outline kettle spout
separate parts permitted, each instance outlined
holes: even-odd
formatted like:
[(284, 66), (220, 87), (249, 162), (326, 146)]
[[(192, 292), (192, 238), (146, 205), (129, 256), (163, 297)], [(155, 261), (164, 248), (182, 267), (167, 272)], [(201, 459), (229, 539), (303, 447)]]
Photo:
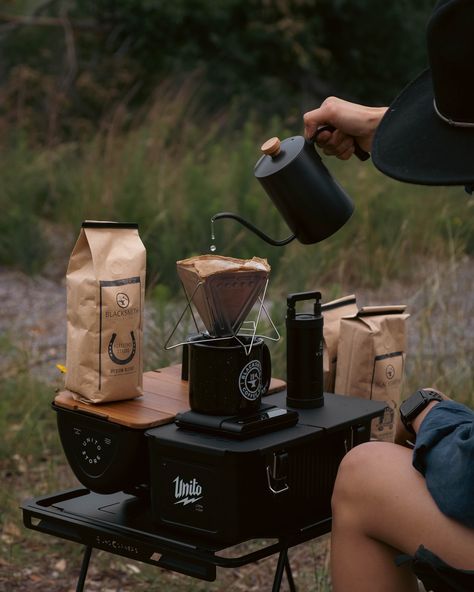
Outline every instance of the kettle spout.
[(289, 243), (297, 236), (293, 234), (284, 239), (279, 241), (273, 239), (267, 235), (259, 229), (254, 225), (239, 215), (231, 212), (220, 212), (211, 217), (211, 221), (213, 222), (219, 219), (231, 219), (235, 220), (258, 236), (263, 240), (268, 243), (274, 246), (283, 246)]

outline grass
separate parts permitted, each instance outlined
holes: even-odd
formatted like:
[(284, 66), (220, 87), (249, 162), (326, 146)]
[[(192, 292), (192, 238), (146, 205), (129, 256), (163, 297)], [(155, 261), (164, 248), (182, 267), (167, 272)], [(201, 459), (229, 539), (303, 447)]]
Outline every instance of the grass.
[[(30, 145), (19, 131), (6, 134), (1, 147), (0, 172), (2, 179), (0, 205), (4, 214), (0, 223), (0, 263), (15, 265), (29, 272), (38, 272), (47, 260), (54, 224), (61, 236), (68, 229), (71, 243), (83, 219), (110, 219), (138, 222), (148, 253), (148, 286), (162, 284), (173, 292), (178, 288), (174, 264), (177, 259), (208, 251), (210, 242), (210, 216), (221, 210), (235, 211), (257, 224), (272, 237), (283, 238), (289, 230), (253, 175), (253, 167), (259, 156), (259, 146), (266, 137), (276, 134), (282, 137), (298, 133), (300, 129), (287, 129), (283, 122), (270, 118), (266, 121), (251, 119), (235, 130), (236, 113), (220, 113), (205, 121), (195, 100), (192, 82), (175, 94), (165, 85), (158, 89), (153, 105), (130, 122), (120, 106), (90, 141), (72, 142), (44, 147)], [(377, 172), (370, 162), (361, 163), (354, 158), (346, 164), (327, 158), (327, 165), (356, 203), (356, 213), (339, 233), (318, 245), (304, 246), (295, 242), (282, 249), (271, 247), (232, 221), (220, 221), (215, 224), (218, 253), (243, 257), (258, 255), (268, 258), (273, 268), (273, 282), (288, 286), (288, 277), (300, 289), (322, 282), (341, 286), (350, 278), (357, 278), (359, 285), (376, 286), (386, 279), (413, 277), (414, 266), (405, 264), (412, 257), (446, 259), (453, 243), (459, 252), (474, 253), (474, 217), (465, 214), (473, 211), (474, 200), (460, 188), (431, 188), (411, 186), (393, 181)], [(44, 220), (54, 223), (46, 230)]]
[(420, 387), (420, 379), (424, 386), (435, 386), (460, 402), (474, 407), (474, 369), (472, 363), (474, 356), (472, 317), (474, 300), (470, 292), (472, 277), (464, 274), (463, 263), (454, 260), (436, 265), (427, 276), (425, 282), (414, 287), (412, 311), (414, 317), (409, 322), (409, 331), (415, 331), (412, 349), (407, 355), (407, 385), (408, 393)]

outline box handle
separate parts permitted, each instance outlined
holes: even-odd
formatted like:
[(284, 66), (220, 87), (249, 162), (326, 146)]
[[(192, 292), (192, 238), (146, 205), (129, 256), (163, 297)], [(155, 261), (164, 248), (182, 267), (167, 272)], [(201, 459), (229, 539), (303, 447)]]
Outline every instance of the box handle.
[(287, 452), (282, 451), (273, 453), (273, 465), (271, 469), (267, 464), (266, 470), (268, 485), (271, 492), (276, 495), (288, 491), (289, 487), (286, 482), (288, 471), (288, 466), (289, 458)]

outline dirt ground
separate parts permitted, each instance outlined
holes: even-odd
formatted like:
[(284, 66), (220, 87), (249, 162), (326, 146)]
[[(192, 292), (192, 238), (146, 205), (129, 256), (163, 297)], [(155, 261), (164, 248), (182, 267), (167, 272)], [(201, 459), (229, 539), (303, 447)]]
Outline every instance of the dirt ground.
[[(359, 305), (405, 303), (411, 315), (408, 332), (408, 359), (422, 357), (429, 361), (442, 353), (446, 360), (463, 357), (474, 351), (474, 258), (466, 258), (455, 262), (439, 264), (433, 260), (420, 266), (417, 281), (406, 285), (395, 282), (389, 285), (385, 284), (376, 290), (362, 290), (349, 286), (345, 293), (355, 292)], [(9, 341), (10, 349), (0, 359), (0, 374), (7, 377), (16, 371), (18, 364), (12, 364), (12, 356), (21, 357), (33, 374), (46, 381), (58, 379), (57, 363), (65, 363), (66, 322), (66, 292), (64, 283), (41, 277), (33, 278), (18, 272), (0, 268), (0, 335)], [(157, 335), (159, 320), (157, 311), (148, 306), (146, 313), (145, 340)]]

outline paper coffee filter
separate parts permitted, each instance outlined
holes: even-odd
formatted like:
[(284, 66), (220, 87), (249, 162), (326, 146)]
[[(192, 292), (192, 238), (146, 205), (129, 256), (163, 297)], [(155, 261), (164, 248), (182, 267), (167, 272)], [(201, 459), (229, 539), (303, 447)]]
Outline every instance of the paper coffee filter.
[(201, 255), (177, 262), (177, 271), (189, 301), (193, 303), (209, 334), (215, 336), (225, 336), (237, 333), (265, 286), (270, 270), (267, 260), (256, 257), (246, 260), (216, 255)]

